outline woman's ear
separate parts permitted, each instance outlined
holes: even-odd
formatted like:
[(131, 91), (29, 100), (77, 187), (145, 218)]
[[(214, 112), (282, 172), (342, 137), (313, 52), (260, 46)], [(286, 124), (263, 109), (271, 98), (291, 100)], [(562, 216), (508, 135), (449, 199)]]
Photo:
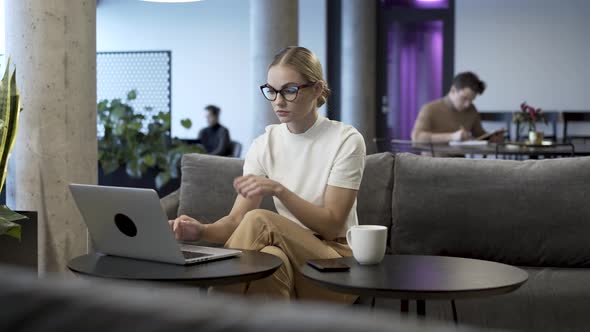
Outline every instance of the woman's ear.
[(321, 94), (323, 93), (325, 84), (324, 81), (320, 80), (315, 83), (313, 88), (314, 90), (314, 96), (316, 99), (323, 95)]

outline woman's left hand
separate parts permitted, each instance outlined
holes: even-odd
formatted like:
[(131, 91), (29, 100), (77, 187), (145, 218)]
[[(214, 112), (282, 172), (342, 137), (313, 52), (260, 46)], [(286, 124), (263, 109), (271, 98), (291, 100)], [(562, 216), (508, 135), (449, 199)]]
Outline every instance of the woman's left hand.
[(282, 185), (275, 181), (269, 179), (265, 177), (252, 175), (248, 175), (239, 177), (234, 180), (234, 187), (237, 193), (241, 195), (246, 198), (258, 196), (277, 196), (282, 189)]

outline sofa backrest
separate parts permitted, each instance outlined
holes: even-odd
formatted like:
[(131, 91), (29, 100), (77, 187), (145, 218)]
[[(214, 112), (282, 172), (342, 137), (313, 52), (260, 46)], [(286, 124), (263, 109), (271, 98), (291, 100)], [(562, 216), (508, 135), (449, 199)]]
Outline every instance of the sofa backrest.
[[(181, 164), (182, 177), (179, 198), (178, 214), (191, 216), (208, 223), (213, 222), (227, 214), (233, 205), (236, 195), (233, 185), (233, 179), (242, 174), (243, 160), (234, 158), (220, 157), (201, 154), (188, 154), (183, 156)], [(393, 181), (393, 155), (389, 153), (382, 153), (367, 156), (366, 165), (358, 196), (357, 211), (360, 224), (366, 224), (391, 225), (391, 200)], [(262, 208), (277, 212), (271, 199), (267, 197), (263, 202)]]
[(525, 266), (590, 267), (590, 247), (586, 243), (590, 228), (590, 157), (519, 161), (495, 160), (476, 160), (457, 158), (439, 158), (423, 157), (407, 154), (397, 154), (395, 164), (393, 208), (392, 244), (395, 252), (405, 254), (424, 254), (457, 256), (484, 259)]

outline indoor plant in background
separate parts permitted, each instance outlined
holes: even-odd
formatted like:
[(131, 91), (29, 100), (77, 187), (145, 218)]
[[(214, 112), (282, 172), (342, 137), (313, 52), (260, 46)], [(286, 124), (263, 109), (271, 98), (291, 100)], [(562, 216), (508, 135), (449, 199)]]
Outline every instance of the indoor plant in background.
[[(97, 106), (99, 130), (98, 147), (98, 156), (101, 170), (104, 175), (109, 175), (118, 172), (134, 179), (139, 179), (153, 174), (150, 187), (154, 187), (158, 190), (162, 189), (168, 182), (179, 177), (179, 162), (183, 154), (190, 153), (201, 153), (205, 151), (198, 145), (190, 145), (178, 139), (171, 138), (171, 120), (170, 113), (158, 112), (148, 107), (141, 113), (135, 111), (129, 103), (137, 98), (137, 92), (133, 90), (127, 93), (126, 100), (117, 99), (100, 101)], [(184, 119), (180, 121), (182, 126), (188, 129), (192, 126), (190, 119)], [(108, 184), (125, 185), (125, 183), (104, 183)]]
[(529, 105), (525, 102), (520, 104), (521, 111), (519, 112), (513, 113), (513, 122), (519, 124), (519, 131), (522, 130), (524, 124), (526, 123), (528, 127), (528, 142), (531, 144), (541, 144), (544, 136), (543, 132), (537, 131), (536, 124), (537, 122), (542, 121), (546, 124), (546, 120), (545, 116), (540, 108), (535, 108)]
[[(5, 72), (0, 83), (0, 179), (0, 192), (5, 184), (7, 172), (8, 159), (11, 151), (14, 145), (18, 124), (18, 119), (20, 111), (20, 97), (16, 83), (16, 70), (10, 71), (10, 59), (7, 60)], [(0, 235), (7, 235), (21, 240), (21, 226), (14, 222), (22, 219), (26, 219), (27, 217), (11, 210), (5, 205), (0, 205)]]

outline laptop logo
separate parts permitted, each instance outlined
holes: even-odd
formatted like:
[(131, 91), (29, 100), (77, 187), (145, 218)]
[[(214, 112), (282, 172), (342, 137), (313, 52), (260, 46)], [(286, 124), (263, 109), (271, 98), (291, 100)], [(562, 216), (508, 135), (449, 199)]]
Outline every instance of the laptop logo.
[(119, 213), (115, 215), (114, 220), (115, 224), (119, 230), (120, 232), (129, 237), (135, 237), (137, 234), (137, 228), (135, 224), (130, 218), (123, 214)]

